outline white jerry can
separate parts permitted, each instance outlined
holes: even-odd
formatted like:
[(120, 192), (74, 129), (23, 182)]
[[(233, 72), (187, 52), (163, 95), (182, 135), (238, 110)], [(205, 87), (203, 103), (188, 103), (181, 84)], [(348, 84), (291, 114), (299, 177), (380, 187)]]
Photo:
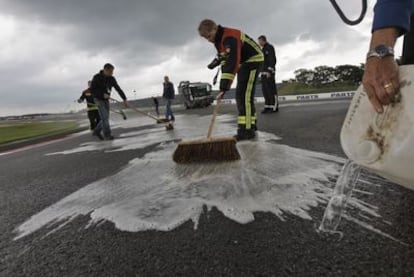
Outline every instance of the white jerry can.
[(384, 113), (378, 114), (371, 105), (366, 94), (361, 86), (353, 98), (341, 130), (340, 138), (342, 147), (348, 158), (354, 161), (358, 164), (375, 172), (381, 176), (408, 188), (414, 190), (414, 65), (409, 65), (405, 66), (401, 66), (399, 70), (401, 90), (394, 104), (385, 107)]

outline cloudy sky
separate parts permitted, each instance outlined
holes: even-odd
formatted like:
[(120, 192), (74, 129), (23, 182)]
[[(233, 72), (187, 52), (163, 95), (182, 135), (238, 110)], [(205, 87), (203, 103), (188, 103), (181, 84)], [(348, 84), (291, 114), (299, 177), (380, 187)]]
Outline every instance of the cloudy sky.
[[(127, 0), (0, 0), (0, 115), (19, 114), (35, 112), (61, 112), (76, 107), (74, 100), (78, 98), (86, 83), (107, 61), (116, 66), (115, 77), (130, 99), (162, 94), (162, 77), (167, 74), (176, 85), (182, 80), (211, 82), (215, 72), (207, 70), (206, 66), (215, 55), (214, 47), (198, 36), (196, 29), (201, 19), (211, 18), (224, 25), (239, 28), (254, 38), (264, 33), (276, 48), (278, 59), (278, 81), (293, 77), (293, 70), (300, 68), (311, 68), (318, 65), (356, 64), (363, 63), (369, 40), (373, 1), (371, 1), (367, 17), (361, 25), (354, 27), (344, 25), (333, 9), (328, 0), (263, 0), (259, 1), (239, 0), (208, 1), (190, 0), (161, 1)], [(360, 0), (337, 0), (349, 16), (356, 17), (360, 9)]]

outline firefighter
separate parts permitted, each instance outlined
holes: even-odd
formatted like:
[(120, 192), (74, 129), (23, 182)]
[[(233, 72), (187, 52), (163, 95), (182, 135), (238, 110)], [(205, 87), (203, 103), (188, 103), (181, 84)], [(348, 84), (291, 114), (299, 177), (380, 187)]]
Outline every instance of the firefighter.
[(278, 97), (276, 84), (275, 77), (276, 56), (274, 46), (267, 42), (266, 36), (262, 35), (258, 38), (258, 42), (262, 49), (264, 56), (264, 60), (262, 69), (260, 74), (262, 83), (262, 89), (263, 95), (265, 99), (265, 104), (262, 113), (272, 113), (278, 111)]
[(96, 127), (100, 120), (100, 118), (98, 108), (95, 103), (94, 100), (92, 93), (90, 89), (91, 85), (91, 81), (88, 81), (88, 88), (83, 91), (79, 99), (78, 98), (78, 103), (82, 103), (85, 99), (86, 100), (87, 108), (87, 112), (90, 123), (90, 130), (94, 131), (95, 127)]
[(198, 29), (200, 35), (215, 45), (218, 52), (217, 58), (207, 66), (211, 69), (221, 64), (221, 69), (220, 92), (217, 96), (217, 100), (221, 100), (226, 92), (230, 89), (232, 83), (237, 73), (238, 74), (236, 92), (236, 100), (238, 111), (238, 129), (235, 138), (238, 140), (247, 140), (254, 139), (256, 135), (256, 112), (254, 102), (255, 85), (259, 70), (264, 59), (260, 46), (251, 38), (239, 30), (229, 28), (218, 25), (210, 19), (206, 19), (201, 22)]

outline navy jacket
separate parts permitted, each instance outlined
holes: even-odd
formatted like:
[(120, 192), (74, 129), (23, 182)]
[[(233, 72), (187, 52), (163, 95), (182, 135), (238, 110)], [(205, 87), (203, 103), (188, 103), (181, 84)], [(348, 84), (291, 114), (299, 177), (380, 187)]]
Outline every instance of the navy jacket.
[(266, 72), (273, 74), (275, 73), (276, 60), (276, 56), (274, 47), (271, 44), (267, 43), (263, 46), (262, 51), (264, 55), (263, 70), (261, 71)]
[(116, 80), (113, 76), (106, 77), (104, 74), (102, 69), (100, 72), (93, 77), (90, 90), (91, 90), (94, 97), (101, 100), (105, 99), (104, 94), (110, 94), (112, 88), (115, 88), (119, 95), (123, 100), (127, 100), (125, 94), (119, 86)]
[(173, 83), (171, 82), (165, 83), (164, 81), (163, 86), (164, 86), (163, 93), (163, 97), (166, 99), (174, 99), (175, 95), (175, 92)]
[(410, 28), (410, 17), (414, 10), (414, 0), (378, 0), (375, 6), (374, 11), (375, 12), (372, 30), (375, 31), (375, 30), (390, 27), (395, 27), (401, 29), (401, 35), (406, 33)]

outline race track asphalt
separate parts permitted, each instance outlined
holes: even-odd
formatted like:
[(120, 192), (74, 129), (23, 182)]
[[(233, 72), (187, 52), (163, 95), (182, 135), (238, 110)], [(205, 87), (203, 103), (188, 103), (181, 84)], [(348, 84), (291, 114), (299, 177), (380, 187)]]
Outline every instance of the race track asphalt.
[[(139, 158), (158, 149), (159, 142), (121, 151), (81, 151), (66, 155), (46, 155), (75, 148), (95, 140), (88, 132), (51, 143), (0, 155), (0, 276), (238, 276), (414, 276), (414, 192), (383, 180), (367, 172), (363, 173), (366, 179), (378, 183), (362, 198), (370, 203), (375, 215), (367, 219), (367, 224), (359, 224), (354, 220), (342, 220), (338, 228), (344, 236), (318, 233), (317, 229), (322, 219), (326, 204), (319, 203), (307, 211), (309, 219), (288, 212), (284, 213), (283, 219), (270, 212), (255, 212), (253, 221), (242, 224), (231, 219), (216, 208), (209, 209), (205, 206), (196, 229), (190, 219), (170, 231), (150, 230), (136, 232), (121, 230), (110, 219), (85, 228), (90, 221), (90, 215), (78, 215), (56, 230), (55, 222), (36, 230), (24, 237), (16, 239), (18, 227), (35, 215), (90, 184), (117, 174), (128, 166), (131, 160)], [(339, 133), (349, 102), (348, 100), (303, 103), (290, 103), (282, 105), (279, 113), (259, 115), (259, 130), (279, 136), (278, 143), (297, 149), (303, 149), (344, 158), (339, 142)], [(115, 137), (128, 131), (131, 135), (163, 127), (153, 124), (114, 128)], [(212, 109), (182, 111), (181, 115), (197, 117), (210, 114)], [(235, 106), (225, 106), (220, 114), (235, 114)], [(351, 212), (361, 215), (361, 211), (356, 209)], [(331, 180), (331, 189), (336, 180)]]

